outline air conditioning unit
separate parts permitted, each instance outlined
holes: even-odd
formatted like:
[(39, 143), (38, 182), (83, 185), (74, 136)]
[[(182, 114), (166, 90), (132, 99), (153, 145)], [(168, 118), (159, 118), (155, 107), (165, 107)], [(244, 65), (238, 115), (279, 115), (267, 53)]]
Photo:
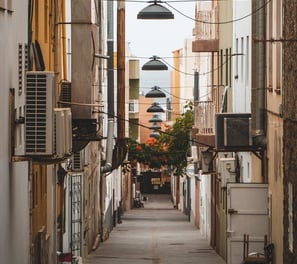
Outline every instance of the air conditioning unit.
[(58, 157), (62, 157), (64, 155), (65, 151), (65, 143), (64, 145), (65, 139), (65, 117), (64, 112), (62, 109), (56, 108), (55, 110), (54, 108), (55, 120), (55, 144), (55, 153)]
[(253, 145), (252, 143), (251, 130), (251, 114), (247, 113), (222, 113), (220, 114), (216, 114), (216, 135), (215, 133), (216, 149), (219, 151), (240, 151), (251, 150)]
[(221, 187), (226, 187), (226, 184), (229, 183), (235, 183), (236, 181), (235, 162), (235, 158), (233, 157), (231, 158), (222, 158), (218, 160), (218, 178), (222, 179), (221, 180)]
[(54, 108), (55, 118), (55, 153), (58, 157), (62, 157), (66, 154), (70, 155), (72, 148), (72, 126), (71, 113), (71, 109), (69, 108)]
[(26, 94), (25, 125), (25, 155), (52, 155), (54, 151), (54, 147), (53, 122), (54, 118), (53, 111), (53, 103), (54, 84), (55, 74), (52, 72), (40, 72), (32, 71), (26, 73)]
[(71, 108), (63, 108), (65, 117), (65, 135), (66, 133), (65, 140), (65, 152), (66, 154), (70, 154), (72, 151), (72, 115)]

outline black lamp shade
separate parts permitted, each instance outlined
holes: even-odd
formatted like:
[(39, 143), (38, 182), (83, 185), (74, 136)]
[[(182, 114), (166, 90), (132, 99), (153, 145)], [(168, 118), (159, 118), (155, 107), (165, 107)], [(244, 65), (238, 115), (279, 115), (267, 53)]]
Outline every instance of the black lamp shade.
[(159, 2), (157, 1), (156, 1), (152, 4), (151, 4), (140, 11), (137, 16), (137, 19), (155, 19), (159, 20), (166, 19), (174, 19), (174, 15), (173, 14), (170, 10), (163, 6), (156, 2)]
[(159, 89), (161, 88), (157, 86), (153, 86), (155, 87), (152, 87), (151, 91), (148, 92), (145, 96), (145, 97), (150, 98), (159, 98), (166, 97), (166, 95)]
[(155, 71), (164, 70), (168, 70), (168, 69), (167, 65), (163, 63), (163, 62), (159, 60), (157, 56), (153, 56), (151, 59), (142, 66), (142, 70)]
[(164, 121), (159, 117), (159, 115), (158, 114), (154, 114), (153, 117), (148, 121), (151, 123), (155, 123)]
[(155, 130), (160, 130), (161, 128), (161, 126), (159, 125), (157, 125), (156, 121), (150, 128), (150, 129)]
[(160, 134), (156, 131), (155, 131), (151, 133), (150, 136), (150, 137), (159, 138), (160, 136)]
[(147, 112), (165, 112), (164, 110), (158, 103), (154, 102), (147, 110)]

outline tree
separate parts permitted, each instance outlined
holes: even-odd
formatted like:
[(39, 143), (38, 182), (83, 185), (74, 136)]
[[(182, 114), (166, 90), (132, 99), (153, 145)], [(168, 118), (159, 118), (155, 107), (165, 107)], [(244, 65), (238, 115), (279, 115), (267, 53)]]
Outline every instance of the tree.
[(193, 108), (191, 103), (187, 104), (185, 107), (185, 113), (179, 118), (175, 122), (172, 127), (167, 128), (161, 136), (160, 141), (165, 142), (168, 146), (168, 164), (172, 166), (176, 175), (184, 175), (184, 170), (187, 165), (187, 158), (190, 148), (191, 144), (190, 135), (194, 122)]
[(151, 168), (160, 168), (163, 166), (172, 166), (172, 167), (176, 175), (184, 175), (184, 170), (187, 165), (187, 156), (191, 145), (190, 142), (190, 135), (194, 120), (193, 109), (192, 105), (190, 102), (185, 108), (185, 113), (181, 115), (181, 117), (176, 119), (176, 120), (172, 127), (167, 127), (165, 131), (161, 132), (160, 138), (150, 138), (144, 143), (140, 144), (133, 140), (129, 139), (128, 150), (128, 157), (131, 162), (136, 161), (145, 165), (147, 165)]

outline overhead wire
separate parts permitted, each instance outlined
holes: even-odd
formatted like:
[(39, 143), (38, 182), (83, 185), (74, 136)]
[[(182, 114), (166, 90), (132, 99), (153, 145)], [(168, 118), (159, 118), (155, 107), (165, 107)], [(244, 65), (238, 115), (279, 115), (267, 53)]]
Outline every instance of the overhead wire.
[[(221, 24), (228, 24), (237, 22), (252, 16), (253, 15), (267, 6), (272, 0), (267, 0), (263, 5), (251, 12), (246, 15), (239, 18), (233, 19), (232, 20), (216, 22), (199, 20), (191, 17), (185, 14), (176, 8), (171, 5), (170, 3), (180, 3), (193, 2), (197, 2), (197, 0), (173, 0), (171, 1), (156, 1), (159, 3), (163, 3), (167, 5), (171, 8), (177, 12), (181, 15), (189, 19), (199, 23), (208, 24), (220, 25)], [(122, 1), (133, 3), (133, 2), (138, 3), (147, 3), (147, 1), (127, 0), (119, 0)], [(108, 1), (119, 1), (117, 0), (105, 0)], [(206, 1), (208, 1), (209, 0), (204, 0)], [(204, 1), (203, 0), (199, 0), (202, 1)], [(217, 0), (220, 1), (222, 0)]]
[[(113, 117), (119, 119), (120, 121), (124, 121), (144, 128), (152, 130), (151, 129), (151, 128), (138, 122), (128, 119), (126, 119), (115, 114), (112, 114)], [(80, 106), (85, 106), (102, 107), (102, 105), (100, 104), (91, 104), (74, 102), (60, 101), (58, 101), (58, 103), (65, 104)], [(191, 142), (205, 146), (211, 147), (213, 147), (209, 145), (202, 142), (200, 142), (194, 139), (189, 139), (189, 142)], [(156, 129), (157, 132), (165, 134), (169, 136), (175, 137), (176, 136), (168, 132)], [(104, 111), (100, 110), (99, 109), (98, 113), (108, 115), (108, 113)]]

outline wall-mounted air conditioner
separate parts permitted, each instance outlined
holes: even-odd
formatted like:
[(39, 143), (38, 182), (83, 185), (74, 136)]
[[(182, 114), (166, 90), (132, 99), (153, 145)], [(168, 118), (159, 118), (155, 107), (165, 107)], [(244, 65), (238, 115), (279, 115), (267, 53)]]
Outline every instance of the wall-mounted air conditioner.
[(216, 114), (216, 132), (215, 136), (216, 142), (216, 149), (219, 151), (240, 151), (251, 150), (253, 145), (252, 143), (251, 130), (251, 114), (247, 113), (223, 113), (219, 114)]
[(226, 187), (226, 184), (229, 183), (234, 183), (236, 182), (235, 163), (235, 158), (233, 157), (231, 158), (222, 158), (218, 160), (218, 178), (222, 179), (221, 180), (221, 187)]
[(65, 135), (66, 133), (65, 140), (65, 152), (66, 154), (70, 154), (72, 151), (72, 115), (71, 108), (63, 108), (65, 117)]
[(55, 115), (55, 154), (59, 157), (63, 157), (63, 156), (71, 154), (72, 148), (72, 126), (71, 109), (69, 108), (56, 108), (54, 109)]
[(55, 131), (54, 129), (55, 137), (55, 153), (58, 157), (62, 157), (64, 155), (65, 151), (65, 115), (63, 109), (57, 108), (54, 109), (55, 119)]
[(54, 147), (53, 122), (54, 118), (53, 113), (53, 102), (54, 84), (55, 74), (52, 72), (26, 72), (26, 96), (25, 119), (25, 155), (52, 155), (54, 151)]

